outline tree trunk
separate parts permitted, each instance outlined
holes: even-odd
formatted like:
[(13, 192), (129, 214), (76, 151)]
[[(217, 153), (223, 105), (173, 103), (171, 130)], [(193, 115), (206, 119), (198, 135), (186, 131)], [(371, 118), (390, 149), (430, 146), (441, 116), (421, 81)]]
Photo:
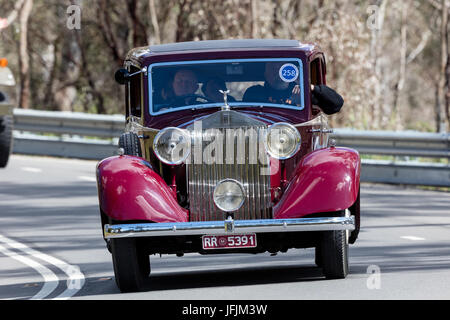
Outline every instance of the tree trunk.
[(448, 6), (446, 0), (442, 0), (441, 9), (441, 25), (440, 36), (441, 48), (440, 77), (439, 84), (438, 101), (436, 107), (436, 126), (437, 132), (446, 132), (445, 108), (448, 85), (446, 84), (447, 72), (448, 46)]
[(192, 10), (193, 5), (194, 1), (188, 0), (179, 0), (178, 5), (178, 13), (176, 19), (176, 31), (175, 38), (176, 42), (189, 41), (193, 41), (193, 29), (189, 25), (189, 17)]
[(94, 98), (96, 102), (97, 112), (99, 114), (105, 114), (106, 112), (104, 102), (104, 98), (101, 91), (98, 88), (92, 73), (90, 71), (86, 56), (85, 49), (82, 42), (80, 32), (75, 32), (76, 41), (80, 51), (81, 63), (84, 67), (82, 70), (86, 78), (90, 88), (91, 93)]
[(127, 0), (128, 13), (131, 19), (131, 23), (133, 32), (132, 34), (133, 42), (133, 47), (138, 47), (146, 45), (148, 40), (146, 31), (144, 26), (139, 18), (138, 11), (138, 0)]
[(57, 78), (58, 68), (60, 61), (61, 51), (60, 38), (61, 37), (57, 36), (53, 43), (53, 59), (50, 71), (49, 81), (46, 85), (44, 103), (45, 107), (46, 105), (48, 110), (55, 110), (56, 108), (54, 97), (54, 93), (55, 83)]
[(448, 131), (450, 128), (450, 109), (449, 111), (450, 105), (450, 56), (449, 49), (447, 44), (447, 62), (445, 70), (445, 111), (446, 121), (447, 126), (446, 127)]
[(281, 19), (282, 19), (280, 11), (280, 5), (277, 0), (273, 0), (272, 22), (271, 30), (272, 36), (273, 38), (277, 38), (282, 28), (282, 24)]
[(401, 93), (403, 89), (406, 77), (406, 64), (407, 42), (407, 10), (408, 6), (402, 1), (402, 16), (401, 20), (400, 41), (400, 64), (398, 81), (394, 87), (394, 95), (392, 111), (394, 116), (394, 124), (396, 130), (402, 130), (401, 117), (401, 112), (398, 106), (398, 101)]
[(440, 132), (441, 117), (440, 108), (440, 83), (441, 82), (437, 81), (435, 87), (435, 104), (434, 108), (435, 108), (434, 112), (435, 128), (436, 132)]
[(372, 67), (374, 71), (375, 78), (374, 95), (374, 103), (372, 107), (372, 129), (379, 129), (382, 114), (382, 105), (383, 81), (383, 77), (381, 65), (380, 60), (382, 47), (383, 45), (381, 38), (384, 22), (385, 13), (388, 0), (381, 0), (376, 3), (379, 6), (379, 10), (377, 14), (377, 25), (371, 31), (371, 40), (370, 49), (372, 61)]
[(160, 44), (161, 42), (160, 34), (160, 30), (156, 11), (155, 4), (154, 0), (149, 0), (149, 7), (151, 19), (153, 30), (153, 35), (154, 43), (156, 44)]
[(259, 27), (259, 21), (258, 4), (258, 0), (251, 0), (251, 19), (252, 17), (251, 26), (251, 37), (253, 38), (257, 38), (260, 36)]
[(20, 79), (20, 88), (19, 103), (19, 107), (26, 109), (30, 109), (30, 82), (29, 65), (28, 42), (27, 36), (28, 34), (28, 23), (29, 17), (33, 7), (33, 0), (26, 0), (19, 14), (20, 31), (19, 52)]
[(117, 66), (122, 66), (124, 56), (122, 48), (119, 46), (119, 42), (117, 36), (112, 28), (112, 25), (110, 16), (110, 12), (108, 9), (108, 4), (107, 0), (99, 0), (98, 3), (97, 13), (98, 21), (98, 26), (100, 30), (102, 36), (105, 42), (110, 50), (112, 56)]

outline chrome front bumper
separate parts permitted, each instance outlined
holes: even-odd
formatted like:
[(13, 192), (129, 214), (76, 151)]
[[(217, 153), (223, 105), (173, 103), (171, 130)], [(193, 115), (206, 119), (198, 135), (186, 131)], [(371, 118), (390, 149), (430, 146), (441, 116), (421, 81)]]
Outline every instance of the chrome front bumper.
[(333, 217), (285, 219), (243, 220), (235, 220), (229, 219), (222, 221), (184, 222), (174, 223), (149, 223), (104, 225), (104, 238), (109, 239), (114, 238), (135, 237), (170, 236), (224, 234), (237, 233), (235, 234), (248, 233), (290, 232), (307, 231), (355, 230), (355, 220), (353, 215), (349, 217)]

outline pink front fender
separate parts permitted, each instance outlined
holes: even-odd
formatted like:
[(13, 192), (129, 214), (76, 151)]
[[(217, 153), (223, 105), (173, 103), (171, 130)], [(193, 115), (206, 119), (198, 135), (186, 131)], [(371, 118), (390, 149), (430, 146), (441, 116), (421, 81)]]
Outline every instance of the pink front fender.
[(154, 222), (188, 222), (188, 211), (179, 206), (172, 191), (158, 174), (152, 170), (151, 166), (142, 158), (131, 156), (115, 156), (102, 160), (97, 166), (97, 179), (100, 207), (104, 213), (113, 219), (118, 220), (148, 220)]
[(354, 150), (346, 148), (332, 148), (334, 147), (315, 151), (305, 156), (299, 164), (294, 175), (280, 201), (274, 208), (274, 218), (278, 219), (285, 218), (298, 218), (309, 214), (323, 212), (329, 212), (347, 209), (356, 201), (359, 191), (360, 169), (360, 158), (358, 152)]

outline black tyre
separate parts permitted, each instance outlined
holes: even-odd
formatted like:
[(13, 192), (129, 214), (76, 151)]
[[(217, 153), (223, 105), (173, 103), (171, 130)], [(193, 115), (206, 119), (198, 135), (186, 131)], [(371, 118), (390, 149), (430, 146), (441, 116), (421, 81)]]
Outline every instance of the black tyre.
[(349, 209), (351, 215), (355, 216), (355, 230), (353, 230), (350, 234), (349, 239), (349, 243), (353, 245), (356, 241), (358, 237), (360, 230), (360, 187), (359, 190), (357, 198), (355, 202)]
[(150, 259), (148, 254), (143, 249), (135, 239), (111, 239), (111, 245), (112, 257), (116, 283), (121, 292), (134, 292), (142, 290), (146, 279), (149, 277), (150, 271)]
[(344, 279), (348, 274), (348, 232), (344, 231), (327, 231), (322, 233), (322, 237), (320, 245), (321, 261), (324, 275), (328, 279)]
[(142, 157), (141, 147), (138, 135), (132, 132), (126, 132), (121, 135), (119, 139), (119, 148), (123, 148), (124, 150), (124, 154)]
[(322, 256), (321, 249), (320, 245), (317, 245), (315, 248), (315, 263), (318, 267), (322, 267), (323, 263), (322, 262)]
[(13, 126), (13, 120), (12, 116), (1, 116), (0, 119), (0, 168), (3, 168), (7, 165), (12, 148), (13, 140), (12, 134)]

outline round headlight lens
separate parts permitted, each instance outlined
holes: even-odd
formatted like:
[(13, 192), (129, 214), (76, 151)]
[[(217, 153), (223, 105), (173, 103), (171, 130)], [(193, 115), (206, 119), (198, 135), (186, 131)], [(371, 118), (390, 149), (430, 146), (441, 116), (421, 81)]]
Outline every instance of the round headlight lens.
[(290, 124), (286, 123), (278, 123), (271, 125), (268, 129), (267, 135), (265, 140), (267, 152), (273, 157), (279, 159), (286, 159), (290, 158), (297, 153), (300, 148), (301, 142), (301, 138), (300, 134), (296, 128)]
[(162, 130), (157, 134), (153, 142), (153, 148), (156, 155), (161, 161), (167, 164), (176, 165), (181, 163), (186, 160), (190, 153), (191, 141), (190, 136), (188, 132), (182, 129), (174, 127), (170, 127)]
[(219, 209), (226, 212), (230, 212), (239, 210), (243, 204), (245, 200), (245, 191), (242, 185), (238, 181), (231, 179), (226, 179), (219, 182), (216, 186), (214, 190), (213, 196), (214, 202)]

